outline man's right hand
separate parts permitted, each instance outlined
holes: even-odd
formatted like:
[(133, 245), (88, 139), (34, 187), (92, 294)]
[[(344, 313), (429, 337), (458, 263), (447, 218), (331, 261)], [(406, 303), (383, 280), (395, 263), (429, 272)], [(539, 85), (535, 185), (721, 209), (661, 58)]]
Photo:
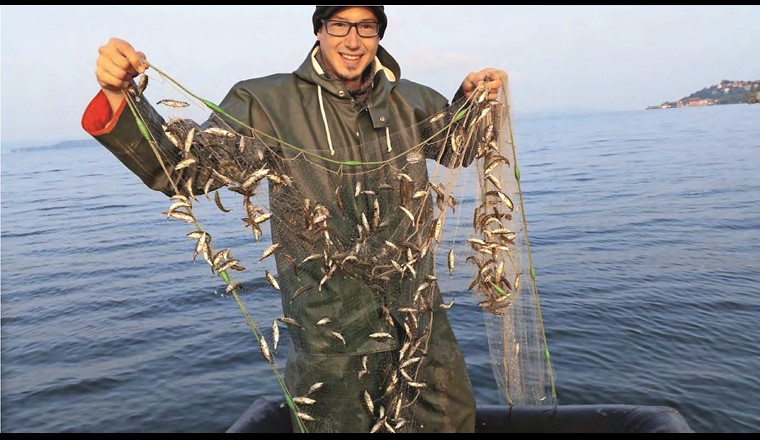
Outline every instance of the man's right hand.
[(123, 100), (122, 91), (129, 87), (134, 77), (144, 72), (149, 66), (144, 53), (136, 51), (131, 44), (118, 38), (112, 38), (104, 45), (99, 47), (99, 55), (96, 62), (96, 77), (99, 85), (106, 96), (114, 112), (119, 108)]

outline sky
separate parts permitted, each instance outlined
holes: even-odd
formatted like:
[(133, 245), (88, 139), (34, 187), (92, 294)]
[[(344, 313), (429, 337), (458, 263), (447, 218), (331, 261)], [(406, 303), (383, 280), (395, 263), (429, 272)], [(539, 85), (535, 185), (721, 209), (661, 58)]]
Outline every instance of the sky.
[[(676, 100), (724, 80), (760, 80), (760, 5), (700, 6), (614, 5), (602, 6), (541, 6), (471, 5), (437, 6), (387, 5), (388, 28), (381, 43), (400, 64), (402, 77), (428, 85), (451, 98), (468, 72), (492, 66), (509, 73), (508, 91), (513, 115), (567, 112), (643, 110), (647, 106)], [(310, 19), (315, 6), (149, 5), (119, 6), (33, 6), (1, 5), (0, 10), (1, 139), (3, 148), (89, 138), (81, 127), (81, 114), (99, 89), (94, 74), (98, 48), (112, 37), (124, 38), (146, 54), (148, 60), (201, 97), (218, 103), (238, 80), (296, 70), (315, 41)]]

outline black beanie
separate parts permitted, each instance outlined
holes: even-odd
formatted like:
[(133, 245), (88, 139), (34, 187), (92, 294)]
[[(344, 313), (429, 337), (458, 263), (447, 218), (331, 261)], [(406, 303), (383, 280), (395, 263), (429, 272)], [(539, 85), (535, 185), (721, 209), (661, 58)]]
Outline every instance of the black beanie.
[[(348, 5), (326, 6), (319, 6), (318, 4), (312, 17), (312, 21), (314, 29), (314, 34), (316, 35), (322, 25), (322, 19), (327, 20), (337, 11), (342, 8), (348, 7)], [(384, 10), (384, 6), (366, 6), (372, 9), (377, 18), (379, 25), (379, 38), (382, 39), (387, 25), (387, 18)]]

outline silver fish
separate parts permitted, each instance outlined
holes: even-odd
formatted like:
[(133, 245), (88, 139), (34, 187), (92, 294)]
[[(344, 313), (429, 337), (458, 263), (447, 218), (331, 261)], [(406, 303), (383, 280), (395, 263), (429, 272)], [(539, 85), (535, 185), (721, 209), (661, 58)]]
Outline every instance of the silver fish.
[(270, 353), (268, 345), (264, 337), (263, 336), (259, 338), (259, 343), (261, 352), (264, 357), (269, 363), (273, 363), (273, 360)]
[(218, 127), (211, 127), (204, 130), (202, 131), (205, 133), (221, 136), (226, 137), (233, 138), (236, 136), (235, 135), (228, 131)]
[(137, 91), (137, 97), (138, 101), (143, 94), (148, 85), (149, 79), (147, 75), (143, 74), (140, 78), (138, 82)]
[(312, 394), (320, 390), (324, 385), (324, 383), (322, 382), (318, 382), (314, 384), (313, 384), (308, 391), (307, 394), (308, 395)]
[(277, 317), (276, 320), (288, 325), (293, 325), (302, 328), (302, 327), (295, 319), (287, 317)]
[(332, 336), (333, 336), (338, 339), (345, 345), (346, 345), (346, 342), (344, 338), (340, 333), (333, 331), (331, 332)]
[(275, 243), (268, 247), (262, 254), (258, 261), (260, 262), (264, 259), (271, 255), (280, 247), (280, 243)]
[(278, 343), (279, 341), (280, 334), (279, 333), (279, 326), (277, 325), (277, 321), (276, 319), (272, 321), (272, 322), (273, 342), (273, 349), (276, 353)]
[(175, 108), (179, 108), (188, 107), (190, 104), (186, 102), (182, 101), (175, 100), (169, 99), (163, 99), (159, 101), (158, 100), (157, 104), (160, 105), (162, 104), (171, 107)]
[(281, 290), (278, 283), (276, 279), (270, 272), (266, 271), (265, 272), (265, 276), (270, 285), (277, 290)]
[(306, 413), (301, 412), (297, 412), (297, 417), (305, 421), (315, 421), (316, 419), (312, 416)]
[(305, 397), (293, 397), (293, 402), (298, 405), (312, 405), (316, 403), (316, 400), (311, 398)]
[(374, 405), (371, 397), (368, 392), (368, 391), (365, 390), (363, 394), (365, 404), (370, 414), (374, 414)]
[(226, 294), (229, 294), (233, 292), (233, 291), (237, 291), (238, 289), (242, 287), (241, 283), (237, 282), (232, 282), (234, 283), (230, 283), (226, 288)]
[(180, 170), (189, 166), (197, 163), (196, 159), (191, 157), (180, 162), (175, 166), (175, 171)]

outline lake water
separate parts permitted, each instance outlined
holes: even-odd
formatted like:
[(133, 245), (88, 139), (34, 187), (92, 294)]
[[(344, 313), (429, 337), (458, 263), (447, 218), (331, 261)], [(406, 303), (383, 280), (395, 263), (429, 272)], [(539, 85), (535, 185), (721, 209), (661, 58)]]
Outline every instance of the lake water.
[[(514, 128), (534, 264), (560, 404), (608, 404), (663, 405), (678, 409), (696, 432), (754, 432), (760, 430), (760, 113), (760, 106), (733, 105), (678, 109), (516, 117)], [(168, 207), (165, 196), (149, 190), (100, 145), (91, 140), (51, 148), (2, 149), (2, 288), (1, 427), (4, 432), (224, 432), (257, 396), (280, 392), (234, 299), (223, 296), (224, 282), (212, 276), (204, 261), (192, 262), (185, 226), (160, 216)], [(465, 355), (479, 404), (500, 404), (489, 362), (477, 307), (466, 301), (450, 310), (450, 318)], [(249, 271), (244, 298), (255, 320), (269, 320), (280, 311), (279, 299), (258, 272)], [(262, 247), (251, 246), (250, 231), (242, 233), (239, 221), (206, 224), (233, 239), (232, 246), (241, 261), (257, 260)]]

